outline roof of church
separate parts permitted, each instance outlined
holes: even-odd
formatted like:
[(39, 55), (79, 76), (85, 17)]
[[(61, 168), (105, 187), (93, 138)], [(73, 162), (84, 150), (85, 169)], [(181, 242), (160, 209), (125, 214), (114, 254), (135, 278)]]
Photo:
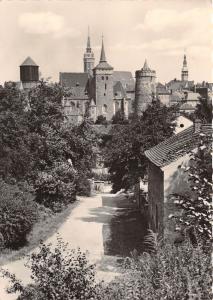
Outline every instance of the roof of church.
[(145, 152), (145, 156), (153, 163), (157, 166), (162, 167), (168, 165), (179, 158), (185, 155), (197, 147), (200, 140), (200, 134), (202, 133), (208, 135), (212, 135), (212, 128), (211, 124), (202, 124), (199, 132), (195, 132), (193, 125), (186, 129), (176, 134), (155, 146)]
[(164, 94), (168, 95), (171, 94), (170, 90), (167, 89), (166, 86), (159, 82), (158, 82), (156, 86), (156, 90), (157, 94), (163, 94), (166, 95)]
[(70, 87), (68, 88), (79, 86), (85, 88), (87, 87), (89, 77), (88, 73), (71, 73), (63, 72), (59, 74), (60, 78), (60, 84), (65, 87)]
[(38, 65), (33, 61), (31, 57), (28, 56), (21, 65), (22, 66), (37, 66), (38, 68)]
[(76, 87), (71, 87), (69, 91), (70, 93), (68, 99), (73, 100), (88, 100), (89, 98), (88, 94), (85, 89), (84, 87), (78, 86), (74, 86)]
[(134, 91), (135, 89), (135, 82), (131, 72), (127, 71), (114, 71), (113, 74), (113, 79), (115, 82), (120, 81), (122, 84), (123, 88), (127, 91)]
[(114, 84), (113, 89), (113, 93), (116, 100), (116, 97), (120, 99), (121, 97), (122, 99), (126, 97), (126, 93), (121, 82), (119, 81), (118, 81)]

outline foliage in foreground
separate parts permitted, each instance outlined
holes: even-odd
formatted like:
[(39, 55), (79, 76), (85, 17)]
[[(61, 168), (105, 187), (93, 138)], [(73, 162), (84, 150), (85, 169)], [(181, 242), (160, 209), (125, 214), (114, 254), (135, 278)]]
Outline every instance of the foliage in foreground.
[(54, 249), (52, 245), (46, 245), (41, 243), (38, 253), (32, 254), (26, 266), (31, 269), (33, 284), (29, 285), (25, 287), (23, 284), (7, 271), (3, 271), (4, 276), (9, 277), (13, 285), (8, 290), (9, 293), (21, 292), (21, 295), (17, 298), (20, 300), (41, 300), (45, 299), (52, 300), (61, 300), (80, 299), (85, 300), (94, 299), (96, 289), (95, 278), (94, 265), (89, 264), (86, 254), (80, 251), (80, 249), (76, 250), (69, 250), (66, 244), (59, 238), (58, 238), (56, 247)]
[(152, 254), (144, 253), (140, 256), (128, 261), (124, 275), (120, 277), (106, 287), (102, 295), (102, 300), (130, 300), (181, 300), (192, 299), (190, 297), (194, 296), (198, 297), (193, 299), (208, 300), (212, 299), (211, 290), (212, 279), (211, 278), (211, 257), (210, 253), (204, 253), (201, 247), (194, 248), (188, 241), (178, 247), (171, 245), (167, 245), (158, 248), (157, 254)]
[(0, 245), (3, 249), (4, 247), (11, 248), (16, 248), (22, 245), (26, 242), (26, 238), (27, 234), (31, 231), (33, 225), (37, 219), (37, 205), (33, 201), (33, 197), (28, 191), (21, 189), (16, 185), (7, 184), (2, 180), (0, 180)]
[(212, 235), (212, 228), (211, 224), (212, 218), (212, 160), (211, 153), (212, 149), (211, 144), (211, 136), (201, 134), (200, 144), (199, 144), (197, 153), (191, 153), (191, 158), (190, 165), (184, 170), (188, 173), (190, 186), (193, 193), (192, 195), (179, 195), (175, 194), (177, 206), (182, 209), (182, 214), (179, 216), (174, 216), (182, 227), (187, 228), (193, 227), (200, 236), (205, 240), (211, 239)]
[(135, 255), (131, 258), (126, 259), (122, 275), (108, 284), (102, 282), (98, 284), (95, 283), (95, 276), (94, 265), (90, 265), (85, 254), (78, 250), (69, 250), (65, 244), (58, 238), (58, 245), (54, 248), (49, 245), (41, 244), (39, 252), (31, 255), (30, 259), (27, 265), (31, 269), (32, 275), (32, 284), (25, 286), (7, 271), (2, 270), (3, 276), (10, 278), (12, 284), (7, 292), (13, 293), (19, 291), (20, 293), (18, 300), (41, 300), (46, 299), (51, 300), (64, 300), (68, 299), (83, 300), (151, 300), (183, 300), (190, 299), (190, 296), (195, 295), (201, 300), (211, 300), (211, 258), (210, 253), (204, 252), (199, 245), (195, 248), (187, 241), (177, 247), (173, 245), (158, 245), (157, 250), (150, 254), (144, 253), (139, 256)]

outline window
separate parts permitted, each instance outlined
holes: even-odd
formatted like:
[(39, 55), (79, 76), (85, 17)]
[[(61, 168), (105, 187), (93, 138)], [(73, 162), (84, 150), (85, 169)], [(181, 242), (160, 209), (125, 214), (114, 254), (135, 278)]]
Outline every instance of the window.
[(108, 76), (106, 76), (106, 80), (108, 80)]
[(102, 76), (102, 80), (104, 80), (104, 76)]
[(106, 114), (107, 112), (107, 105), (105, 103), (102, 108), (103, 113)]
[(104, 93), (104, 96), (106, 96), (106, 93)]
[(107, 88), (107, 84), (105, 82), (105, 91)]

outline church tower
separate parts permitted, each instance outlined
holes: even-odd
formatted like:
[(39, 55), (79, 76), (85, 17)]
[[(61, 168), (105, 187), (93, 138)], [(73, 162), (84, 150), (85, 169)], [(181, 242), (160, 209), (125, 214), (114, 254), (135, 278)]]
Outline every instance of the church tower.
[(94, 98), (96, 105), (96, 115), (97, 117), (101, 115), (103, 115), (107, 120), (111, 120), (112, 117), (114, 113), (113, 108), (113, 67), (108, 64), (106, 58), (103, 39), (102, 37), (102, 46), (101, 50), (100, 61), (98, 65), (93, 69), (94, 83)]
[(184, 54), (183, 67), (182, 66), (181, 76), (181, 80), (184, 81), (188, 81), (188, 69), (187, 65), (186, 54)]
[(85, 51), (83, 60), (84, 64), (84, 72), (89, 74), (92, 75), (92, 71), (94, 67), (95, 58), (94, 57), (94, 52), (93, 54), (91, 47), (90, 38), (89, 27), (88, 30), (88, 35), (87, 42), (86, 53)]
[(141, 115), (146, 109), (149, 104), (152, 103), (153, 95), (157, 94), (156, 93), (156, 82), (155, 84), (156, 77), (156, 73), (155, 71), (150, 69), (147, 63), (146, 59), (144, 65), (141, 70), (137, 70), (136, 73), (135, 97), (135, 112), (137, 115)]

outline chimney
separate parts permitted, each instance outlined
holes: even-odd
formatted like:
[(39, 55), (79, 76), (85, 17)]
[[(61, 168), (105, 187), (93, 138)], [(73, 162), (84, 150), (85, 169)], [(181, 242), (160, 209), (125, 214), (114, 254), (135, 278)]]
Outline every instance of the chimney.
[(195, 119), (194, 124), (194, 133), (199, 133), (201, 130), (201, 126), (202, 124), (200, 119)]

